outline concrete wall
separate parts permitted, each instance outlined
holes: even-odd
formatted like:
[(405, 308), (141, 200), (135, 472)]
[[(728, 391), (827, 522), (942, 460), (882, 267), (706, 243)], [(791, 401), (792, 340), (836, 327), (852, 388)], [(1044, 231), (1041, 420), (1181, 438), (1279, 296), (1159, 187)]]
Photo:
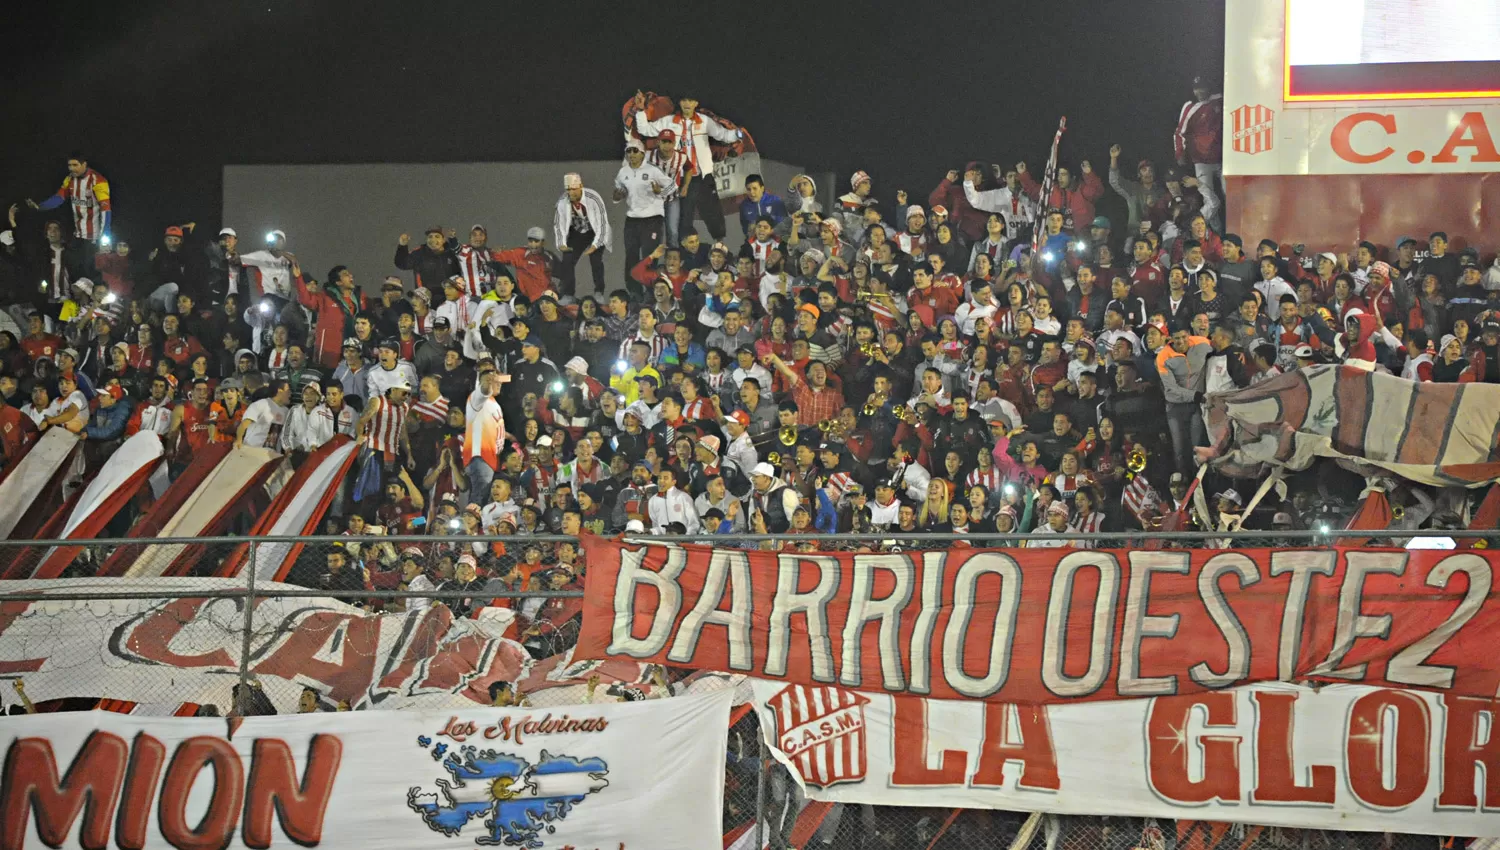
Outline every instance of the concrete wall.
[[(396, 272), (392, 259), (400, 233), (411, 233), (413, 245), (421, 245), (424, 230), (434, 225), (455, 228), (463, 241), (474, 223), (485, 225), (492, 246), (522, 246), (527, 228), (540, 225), (552, 243), (552, 210), (562, 190), (562, 175), (573, 170), (608, 200), (619, 162), (594, 162), (227, 166), (224, 170), (223, 221), (240, 234), (243, 250), (254, 250), (267, 231), (279, 228), (288, 234), (288, 246), (309, 274), (322, 281), (333, 264), (348, 265), (367, 292), (378, 292), (379, 280)], [(622, 285), (624, 272), (620, 249), (624, 205), (610, 204), (615, 247), (605, 258), (609, 290)], [(771, 191), (784, 196), (789, 181), (801, 168), (763, 158), (760, 166)], [(736, 220), (726, 221), (728, 246), (736, 250), (743, 240)], [(579, 294), (589, 293), (590, 275), (585, 261), (579, 268)], [(819, 190), (826, 207), (831, 191), (827, 179), (819, 179)], [(698, 231), (706, 237), (708, 233), (700, 221)]]

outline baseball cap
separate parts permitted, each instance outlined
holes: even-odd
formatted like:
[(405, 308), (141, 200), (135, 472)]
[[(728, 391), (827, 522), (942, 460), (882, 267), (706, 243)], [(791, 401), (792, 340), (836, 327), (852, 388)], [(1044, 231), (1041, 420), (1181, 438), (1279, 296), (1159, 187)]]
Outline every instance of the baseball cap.
[(1093, 228), (1112, 229), (1112, 224), (1108, 218), (1102, 215), (1100, 216), (1096, 216), (1092, 221), (1090, 226)]
[(743, 427), (748, 427), (750, 423), (750, 418), (747, 412), (740, 410), (732, 412), (724, 417), (722, 421), (726, 424), (733, 422), (738, 424)]
[(1293, 353), (1295, 358), (1302, 359), (1309, 359), (1313, 357), (1313, 350), (1310, 345), (1302, 344), (1295, 348)]
[(165, 229), (165, 235), (168, 236), (183, 237), (183, 229), (179, 226), (175, 226), (170, 226)]
[(1181, 483), (1185, 482), (1186, 478), (1184, 474), (1180, 472), (1173, 472), (1169, 479), (1169, 483)]
[(934, 217), (940, 215), (945, 216), (949, 214), (949, 213), (945, 206), (941, 205), (934, 205), (931, 209), (931, 213)]
[(1478, 255), (1470, 250), (1469, 250), (1459, 253), (1458, 262), (1460, 268), (1479, 268)]
[(776, 470), (771, 464), (764, 462), (759, 462), (751, 469), (751, 476), (762, 475), (774, 478), (776, 475)]
[(388, 349), (399, 352), (400, 348), (400, 345), (398, 340), (394, 338), (385, 338), (380, 341), (378, 347), (384, 349)]
[(1239, 493), (1234, 488), (1228, 488), (1217, 495), (1215, 500), (1224, 501), (1228, 501), (1241, 506), (1243, 502)]
[(1284, 511), (1275, 513), (1272, 519), (1272, 525), (1276, 527), (1290, 527), (1294, 525), (1294, 520), (1290, 513)]
[(626, 142), (625, 147), (625, 151), (638, 151), (644, 153), (645, 149), (644, 144), (638, 139), (633, 137)]
[(526, 235), (527, 239), (532, 239), (541, 241), (545, 241), (545, 233), (541, 227), (532, 227), (527, 230)]
[(362, 350), (363, 347), (361, 342), (357, 338), (351, 337), (345, 339), (342, 344), (342, 349), (351, 349)]
[(664, 129), (659, 132), (658, 137), (659, 140), (669, 140), (676, 141), (676, 136), (675, 131), (668, 129)]
[(451, 328), (451, 321), (446, 317), (438, 317), (434, 320), (433, 327), (436, 329), (447, 329)]
[(641, 520), (631, 520), (627, 522), (625, 530), (628, 533), (644, 533), (646, 529)]
[(227, 227), (223, 227), (217, 234), (221, 237), (227, 235), (237, 238), (237, 232), (233, 228)]

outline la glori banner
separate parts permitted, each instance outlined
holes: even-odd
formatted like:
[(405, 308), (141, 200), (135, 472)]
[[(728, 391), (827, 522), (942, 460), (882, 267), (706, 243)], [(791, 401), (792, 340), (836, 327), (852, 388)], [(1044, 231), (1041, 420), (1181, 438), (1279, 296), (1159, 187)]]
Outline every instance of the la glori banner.
[[(106, 578), (0, 582), (0, 593), (55, 593), (129, 590), (160, 594), (160, 598), (119, 600), (54, 600), (8, 603), (0, 610), (0, 677), (23, 677), (28, 694), (35, 702), (72, 697), (105, 698), (172, 707), (185, 702), (231, 706), (231, 687), (238, 682), (245, 615), (239, 598), (193, 598), (192, 593), (244, 589), (239, 579), (131, 579)], [(424, 611), (372, 615), (332, 598), (258, 597), (252, 620), (250, 672), (281, 711), (293, 711), (303, 686), (313, 687), (329, 704), (346, 701), (356, 708), (431, 709), (488, 705), (490, 683), (524, 680), (533, 662), (522, 645), (504, 636), (514, 614), (504, 609), (488, 609), (480, 619), (454, 618), (448, 608), (437, 604)], [(288, 585), (261, 583), (258, 588), (268, 594)]]
[(1460, 695), (1494, 697), (1500, 684), (1500, 659), (1492, 636), (1500, 632), (1500, 604), (1493, 585), (1493, 555), (1474, 552), (1383, 550), (953, 550), (894, 554), (776, 553), (586, 538), (588, 570), (583, 626), (575, 658), (617, 657), (844, 689), (1030, 704), (1184, 694), (1261, 681), (1317, 680), (1427, 689)]
[(1, 727), (0, 850), (59, 848), (244, 848), (337, 846), (395, 850), (476, 847), (697, 850), (721, 843), (724, 737), (733, 692), (726, 690), (706, 695), (547, 709), (474, 709), (455, 713), (351, 712), (230, 719), (143, 718), (102, 712), (11, 717)]
[(947, 701), (755, 680), (753, 688), (766, 739), (774, 754), (815, 800), (884, 805), (951, 807), (1196, 819), (1310, 828), (1483, 836), (1500, 835), (1500, 740), (1493, 736), (1500, 702), (1412, 691), (1337, 685), (1318, 690), (1278, 683), (1151, 699), (1024, 706), (995, 702)]

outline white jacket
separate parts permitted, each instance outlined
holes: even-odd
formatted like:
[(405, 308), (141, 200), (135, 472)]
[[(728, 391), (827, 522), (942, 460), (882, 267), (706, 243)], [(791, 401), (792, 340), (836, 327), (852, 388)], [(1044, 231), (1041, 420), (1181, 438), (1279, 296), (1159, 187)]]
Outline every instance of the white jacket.
[(676, 487), (663, 493), (659, 493), (649, 499), (648, 510), (653, 534), (660, 534), (671, 522), (679, 522), (683, 524), (688, 534), (697, 534), (701, 527), (694, 498)]
[[(663, 129), (672, 129), (677, 138), (677, 148), (684, 153), (691, 153), (696, 174), (701, 177), (711, 177), (713, 173), (713, 161), (710, 139), (729, 145), (741, 137), (740, 131), (729, 129), (697, 112), (689, 123), (678, 111), (654, 121), (649, 120), (644, 110), (636, 110), (636, 129), (644, 138), (656, 138)], [(687, 133), (690, 122), (692, 126), (691, 136)]]
[[(595, 235), (592, 246), (599, 249), (609, 251), (612, 237), (607, 211), (602, 196), (596, 191), (584, 187), (581, 199), (586, 215)], [(555, 243), (560, 246), (567, 246), (571, 217), (571, 204), (565, 190), (559, 198), (555, 207), (554, 226)]]
[[(644, 161), (640, 168), (632, 168), (627, 164), (621, 167), (614, 180), (614, 188), (626, 192), (627, 218), (646, 218), (664, 216), (664, 199), (672, 186), (671, 179), (658, 168)], [(659, 192), (653, 187), (653, 183), (661, 188)]]

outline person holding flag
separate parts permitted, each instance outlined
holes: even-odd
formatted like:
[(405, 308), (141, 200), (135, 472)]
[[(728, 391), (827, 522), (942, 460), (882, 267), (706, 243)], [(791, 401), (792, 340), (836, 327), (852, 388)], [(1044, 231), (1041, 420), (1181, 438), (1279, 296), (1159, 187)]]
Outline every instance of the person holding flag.
[(634, 96), (635, 130), (643, 137), (649, 139), (659, 138), (663, 130), (672, 130), (676, 146), (687, 158), (689, 172), (680, 192), (679, 226), (683, 231), (692, 228), (695, 211), (700, 211), (714, 241), (722, 240), (727, 232), (714, 177), (714, 163), (711, 141), (727, 145), (734, 144), (744, 137), (743, 130), (726, 121), (700, 113), (698, 99), (686, 95), (678, 97), (678, 111), (652, 121), (646, 112), (647, 96), (638, 89)]

